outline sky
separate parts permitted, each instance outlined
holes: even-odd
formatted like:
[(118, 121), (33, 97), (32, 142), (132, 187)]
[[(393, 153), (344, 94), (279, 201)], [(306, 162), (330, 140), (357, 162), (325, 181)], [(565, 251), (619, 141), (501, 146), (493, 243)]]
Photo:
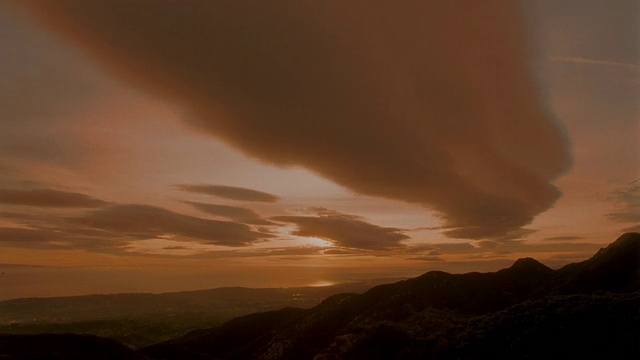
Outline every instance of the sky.
[(230, 286), (270, 287), (313, 286), (368, 279), (416, 276), (433, 269), (454, 272), (495, 271), (522, 257), (533, 257), (554, 268), (587, 258), (624, 232), (640, 231), (640, 8), (636, 0), (444, 1), (208, 1), (154, 2), (143, 0), (0, 0), (0, 8), (0, 188), (0, 290), (0, 299), (98, 293), (175, 291)]

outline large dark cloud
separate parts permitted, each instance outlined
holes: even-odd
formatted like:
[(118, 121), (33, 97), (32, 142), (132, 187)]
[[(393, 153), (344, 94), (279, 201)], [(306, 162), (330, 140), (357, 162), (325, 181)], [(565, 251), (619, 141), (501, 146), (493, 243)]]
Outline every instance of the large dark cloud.
[(93, 208), (107, 205), (109, 203), (81, 193), (61, 191), (52, 189), (33, 189), (29, 190), (9, 189), (0, 189), (0, 204), (7, 205), (18, 205), (38, 207), (76, 208)]
[(203, 212), (216, 216), (224, 217), (242, 223), (257, 225), (273, 225), (273, 223), (261, 218), (260, 215), (250, 209), (225, 205), (215, 204), (211, 204), (196, 202), (185, 202)]
[(327, 240), (340, 247), (353, 248), (369, 250), (382, 250), (402, 247), (404, 245), (400, 242), (410, 237), (402, 233), (402, 229), (387, 227), (382, 227), (368, 223), (360, 219), (356, 216), (339, 213), (322, 209), (314, 216), (280, 216), (272, 217), (271, 220), (292, 223), (297, 225), (298, 229), (293, 232), (294, 235), (316, 237)]
[(182, 190), (195, 193), (210, 195), (233, 200), (259, 202), (275, 202), (279, 199), (275, 195), (264, 192), (246, 188), (220, 185), (205, 185), (185, 184), (181, 184), (176, 186)]
[(84, 216), (73, 219), (74, 223), (88, 227), (139, 238), (173, 235), (179, 237), (185, 237), (212, 244), (228, 246), (244, 246), (261, 239), (270, 237), (270, 235), (254, 232), (248, 225), (232, 222), (204, 219), (181, 214), (154, 206), (130, 204), (132, 205), (118, 205), (94, 211)]
[(531, 222), (535, 216), (553, 205), (560, 193), (550, 182), (569, 167), (570, 159), (565, 135), (541, 107), (527, 62), (527, 49), (517, 2), (506, 0), (455, 2), (415, 0), (403, 1), (374, 0), (365, 2), (336, 0), (314, 1), (240, 1), (56, 0), (26, 0), (32, 13), (122, 77), (151, 92), (186, 105), (199, 117), (195, 125), (221, 138), (251, 156), (280, 166), (300, 165), (359, 193), (423, 204), (442, 214), (449, 236), (467, 238), (500, 237)]

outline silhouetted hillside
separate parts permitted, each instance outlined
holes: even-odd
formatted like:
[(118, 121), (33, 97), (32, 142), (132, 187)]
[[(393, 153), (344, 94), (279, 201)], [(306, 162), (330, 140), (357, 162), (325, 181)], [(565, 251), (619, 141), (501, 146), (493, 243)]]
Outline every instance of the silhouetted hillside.
[[(512, 358), (527, 359), (550, 358), (606, 358), (639, 355), (640, 331), (640, 288), (638, 279), (640, 264), (640, 233), (624, 235), (590, 259), (555, 271), (532, 259), (520, 259), (509, 268), (492, 273), (451, 274), (434, 271), (413, 279), (375, 287), (361, 295), (347, 294), (333, 296), (311, 309), (257, 314), (234, 320), (214, 329), (191, 333), (180, 339), (156, 345), (141, 352), (157, 359), (183, 359), (188, 352), (197, 351), (199, 355), (227, 359), (445, 359)], [(248, 334), (242, 338), (229, 334)]]
[(640, 233), (627, 233), (618, 238), (615, 242), (605, 248), (599, 250), (591, 259), (575, 264), (570, 264), (557, 271), (558, 277), (545, 291), (564, 294), (581, 293), (587, 293), (599, 290), (603, 290), (615, 292), (632, 292), (640, 289)]
[[(218, 327), (207, 330), (195, 330), (182, 337), (179, 342), (147, 347), (140, 352), (153, 358), (166, 358), (168, 353), (176, 354), (176, 358), (185, 358), (181, 350), (186, 350), (190, 352), (190, 358), (196, 356), (203, 359), (207, 356), (216, 357), (236, 351), (249, 344), (256, 346), (256, 342), (265, 335), (291, 324), (305, 310), (290, 308), (286, 308), (281, 310), (248, 315), (234, 319)], [(200, 339), (210, 339), (204, 342)]]
[(0, 359), (23, 360), (81, 360), (91, 359), (96, 360), (140, 360), (147, 359), (142, 355), (138, 354), (125, 346), (113, 340), (90, 335), (53, 334), (31, 335), (0, 335)]
[(476, 317), (462, 318), (449, 313), (444, 320), (440, 314), (426, 313), (417, 314), (412, 320), (401, 323), (381, 322), (350, 335), (350, 344), (341, 348), (334, 343), (323, 352), (326, 359), (497, 359), (617, 359), (636, 358), (640, 353), (640, 292), (629, 294), (616, 294), (608, 293), (548, 296), (536, 301), (526, 301), (498, 312)]
[(238, 287), (156, 294), (120, 294), (41, 298), (26, 298), (0, 301), (0, 333), (14, 334), (64, 333), (91, 334), (111, 338), (134, 347), (145, 346), (179, 336), (193, 329), (206, 328), (219, 325), (238, 316), (257, 312), (281, 309), (287, 307), (309, 308), (317, 304), (330, 295), (346, 292), (362, 293), (383, 280), (374, 280), (370, 282), (355, 282), (322, 287), (268, 288), (255, 289)]

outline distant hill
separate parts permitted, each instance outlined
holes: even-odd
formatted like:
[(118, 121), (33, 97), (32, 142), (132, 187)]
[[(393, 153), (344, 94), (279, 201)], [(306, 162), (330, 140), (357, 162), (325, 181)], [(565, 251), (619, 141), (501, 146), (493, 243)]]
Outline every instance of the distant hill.
[(318, 304), (328, 296), (344, 292), (361, 293), (385, 280), (373, 280), (368, 282), (354, 282), (321, 287), (273, 288), (250, 288), (234, 287), (156, 294), (143, 293), (139, 294), (120, 294), (41, 298), (25, 298), (0, 301), (0, 334), (76, 333), (97, 335), (112, 338), (133, 347), (145, 346), (179, 336), (191, 330), (219, 325), (235, 317), (251, 313), (280, 309), (284, 307), (309, 308)]
[(181, 338), (144, 348), (139, 353), (154, 359), (181, 359), (190, 358), (215, 359), (450, 359), (516, 358), (520, 359), (565, 358), (583, 359), (640, 358), (640, 234), (630, 232), (588, 260), (567, 266), (555, 271), (530, 258), (520, 259), (509, 268), (492, 273), (451, 274), (433, 271), (416, 278), (375, 287), (360, 295), (352, 294), (334, 295), (309, 310), (287, 309), (241, 317), (211, 329), (192, 332)]
[(23, 360), (86, 360), (90, 359), (95, 360), (142, 360), (147, 358), (133, 351), (125, 346), (113, 340), (90, 335), (49, 334), (35, 335), (6, 335), (0, 334), (0, 359)]

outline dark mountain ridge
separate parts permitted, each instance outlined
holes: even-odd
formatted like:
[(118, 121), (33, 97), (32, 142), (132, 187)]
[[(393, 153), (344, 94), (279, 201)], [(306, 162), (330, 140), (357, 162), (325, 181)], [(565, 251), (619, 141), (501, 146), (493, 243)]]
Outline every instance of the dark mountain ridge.
[[(229, 322), (221, 327), (189, 334), (183, 338), (149, 347), (140, 352), (153, 358), (164, 359), (181, 358), (168, 356), (163, 349), (184, 347), (204, 355), (222, 359), (311, 359), (316, 358), (343, 359), (409, 359), (427, 356), (431, 358), (476, 358), (477, 351), (498, 356), (497, 350), (503, 343), (493, 337), (508, 339), (518, 334), (533, 334), (531, 338), (543, 343), (554, 343), (547, 334), (558, 334), (557, 327), (571, 329), (588, 337), (582, 338), (560, 337), (569, 341), (570, 349), (579, 348), (579, 343), (592, 354), (617, 353), (601, 342), (588, 342), (589, 329), (618, 345), (618, 351), (639, 351), (630, 339), (640, 341), (640, 315), (628, 309), (640, 309), (639, 283), (640, 251), (640, 234), (630, 233), (622, 236), (615, 242), (584, 262), (568, 265), (555, 271), (531, 258), (518, 259), (511, 267), (492, 273), (450, 274), (434, 270), (416, 278), (378, 286), (360, 295), (344, 294), (332, 296), (313, 308), (293, 314), (287, 311), (270, 313), (272, 326), (263, 328), (234, 349), (218, 344), (223, 332), (241, 332), (252, 327), (259, 314), (249, 315), (240, 322)], [(544, 354), (525, 337), (512, 338), (512, 354), (527, 358), (528, 353)], [(607, 351), (592, 346), (600, 343)], [(566, 319), (556, 314), (566, 312)], [(578, 350), (569, 356), (583, 354)], [(272, 318), (280, 316), (281, 322)], [(489, 348), (478, 349), (488, 344)], [(564, 348), (558, 344), (556, 350)]]
[[(242, 316), (210, 329), (192, 331), (179, 338), (143, 348), (135, 355), (152, 359), (276, 359), (283, 360), (314, 359), (488, 359), (530, 359), (553, 358), (588, 359), (637, 358), (640, 354), (640, 233), (628, 233), (587, 260), (553, 270), (531, 258), (518, 259), (511, 267), (496, 272), (456, 274), (432, 271), (415, 278), (374, 287), (361, 294), (340, 294), (331, 296), (310, 309), (287, 308)], [(7, 352), (0, 336), (0, 358), (31, 359)], [(122, 350), (118, 344), (99, 344), (105, 352)], [(52, 346), (51, 341), (32, 344), (39, 350)], [(73, 335), (65, 335), (64, 343), (74, 343)], [(69, 359), (98, 357), (79, 355), (75, 352)], [(90, 353), (91, 349), (79, 348)]]
[(600, 290), (615, 292), (630, 292), (638, 290), (640, 286), (640, 233), (628, 233), (619, 237), (616, 241), (605, 248), (600, 249), (592, 258), (579, 263), (567, 265), (557, 271), (558, 277), (553, 288), (548, 290), (566, 294), (573, 293), (582, 293)]

